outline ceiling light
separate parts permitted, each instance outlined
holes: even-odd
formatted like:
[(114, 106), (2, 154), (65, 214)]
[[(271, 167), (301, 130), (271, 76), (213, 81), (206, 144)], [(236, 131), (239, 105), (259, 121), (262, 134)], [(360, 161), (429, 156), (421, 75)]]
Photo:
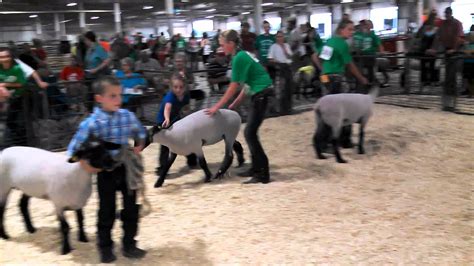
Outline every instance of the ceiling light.
[(68, 3), (66, 6), (70, 7), (75, 6), (78, 4), (74, 2), (70, 2), (72, 3)]
[(206, 10), (208, 12), (213, 12), (217, 10), (214, 8)]
[(124, 18), (128, 19), (134, 19), (138, 17), (139, 16), (128, 16)]
[(300, 4), (296, 4), (293, 6), (299, 6), (297, 7), (301, 6), (305, 6), (308, 4), (304, 3), (298, 3)]
[(92, 20), (95, 20), (101, 18), (98, 16), (94, 16), (89, 18)]
[(244, 15), (249, 14), (251, 13), (249, 12), (243, 12), (242, 14)]
[(204, 17), (209, 19), (211, 18), (214, 18), (214, 16), (210, 15), (212, 16), (208, 16)]
[(153, 14), (158, 15), (166, 14), (166, 11), (156, 11), (158, 12), (154, 12)]
[(263, 3), (262, 6), (269, 6), (274, 5), (274, 3)]
[(35, 18), (39, 16), (35, 14), (34, 15), (30, 15), (29, 18)]
[(144, 8), (145, 10), (147, 9), (151, 9), (154, 7), (152, 6), (143, 6), (143, 10)]
[(342, 0), (341, 3), (351, 3), (355, 1), (352, 0)]

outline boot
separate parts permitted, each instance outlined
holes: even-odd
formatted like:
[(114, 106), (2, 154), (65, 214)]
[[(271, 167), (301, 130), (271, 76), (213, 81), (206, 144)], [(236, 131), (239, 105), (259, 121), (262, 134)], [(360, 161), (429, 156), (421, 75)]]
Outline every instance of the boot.
[(270, 178), (269, 171), (267, 170), (264, 170), (257, 172), (248, 180), (242, 183), (245, 184), (252, 184), (261, 183), (266, 184), (270, 182)]
[(132, 246), (130, 247), (124, 247), (122, 251), (122, 252), (125, 257), (135, 259), (139, 259), (145, 257), (146, 253), (148, 253), (144, 250), (136, 247), (137, 246)]
[(104, 250), (100, 250), (100, 253), (101, 263), (110, 263), (114, 262), (117, 258), (113, 252), (112, 249), (102, 249)]

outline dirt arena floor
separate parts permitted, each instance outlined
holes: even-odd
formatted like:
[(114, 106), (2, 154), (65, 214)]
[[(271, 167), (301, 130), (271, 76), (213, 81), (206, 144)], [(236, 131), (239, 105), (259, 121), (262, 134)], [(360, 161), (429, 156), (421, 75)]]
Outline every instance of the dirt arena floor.
[[(271, 162), (271, 175), (274, 182), (267, 185), (241, 185), (242, 178), (237, 177), (235, 168), (230, 168), (230, 175), (226, 180), (202, 185), (203, 172), (199, 170), (187, 171), (184, 158), (180, 156), (172, 169), (170, 177), (161, 189), (152, 188), (158, 148), (156, 143), (145, 151), (147, 194), (153, 205), (153, 212), (140, 222), (139, 246), (148, 250), (148, 256), (140, 261), (127, 260), (120, 253), (117, 264), (169, 265), (256, 264), (411, 264), (472, 265), (474, 261), (474, 152), (474, 117), (449, 113), (376, 105), (375, 114), (368, 126), (366, 134), (366, 155), (359, 155), (353, 150), (344, 150), (343, 155), (349, 164), (337, 164), (332, 156), (327, 160), (316, 160), (311, 143), (315, 125), (313, 112), (265, 120), (260, 135)], [(94, 264), (99, 262), (95, 244), (97, 197), (95, 190), (86, 208), (86, 228), (90, 243), (77, 242), (75, 217), (73, 211), (67, 215), (71, 226), (71, 243), (75, 250), (67, 255), (61, 257), (59, 226), (49, 202), (33, 198), (30, 205), (33, 223), (39, 229), (34, 235), (27, 234), (17, 206), (19, 197), (18, 191), (11, 194), (6, 215), (6, 229), (12, 238), (8, 241), (0, 240), (0, 264)], [(223, 144), (205, 148), (210, 169), (215, 172), (223, 158)], [(118, 220), (114, 230), (117, 254), (120, 250), (121, 226)], [(244, 143), (243, 134), (238, 138)]]

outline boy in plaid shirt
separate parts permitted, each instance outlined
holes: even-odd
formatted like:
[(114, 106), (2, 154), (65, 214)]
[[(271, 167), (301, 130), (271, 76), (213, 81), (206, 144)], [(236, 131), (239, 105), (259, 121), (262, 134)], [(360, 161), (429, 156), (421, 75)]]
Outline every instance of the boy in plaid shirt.
[[(135, 239), (138, 229), (139, 207), (136, 203), (136, 191), (127, 189), (126, 172), (123, 164), (110, 172), (103, 171), (93, 168), (85, 162), (80, 161), (84, 168), (91, 173), (97, 173), (97, 185), (99, 198), (98, 225), (98, 245), (102, 263), (109, 263), (115, 261), (116, 257), (113, 252), (113, 244), (111, 233), (116, 217), (116, 191), (120, 190), (123, 197), (123, 209), (120, 216), (123, 224), (122, 252), (125, 257), (134, 258), (143, 258), (147, 251), (137, 248)], [(68, 146), (68, 154), (72, 156), (91, 133), (102, 140), (122, 145), (126, 148), (129, 144), (129, 138), (135, 139), (139, 145), (133, 149), (135, 153), (140, 153), (144, 146), (146, 135), (146, 131), (133, 113), (124, 109), (120, 109), (122, 101), (121, 96), (122, 91), (120, 83), (115, 77), (105, 77), (98, 80), (94, 85), (95, 101), (101, 105), (95, 108), (93, 113), (81, 123), (78, 130)]]

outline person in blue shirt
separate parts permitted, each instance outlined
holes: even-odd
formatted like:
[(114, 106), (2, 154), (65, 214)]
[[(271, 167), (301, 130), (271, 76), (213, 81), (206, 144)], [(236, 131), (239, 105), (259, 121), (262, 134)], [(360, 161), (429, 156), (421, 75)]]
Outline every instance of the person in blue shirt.
[[(113, 252), (113, 244), (111, 233), (116, 217), (116, 191), (120, 190), (122, 194), (123, 206), (120, 217), (123, 224), (122, 252), (124, 256), (131, 258), (143, 258), (147, 251), (137, 248), (135, 237), (138, 231), (139, 207), (136, 203), (136, 190), (129, 190), (126, 179), (126, 170), (123, 164), (111, 171), (102, 171), (91, 166), (87, 162), (80, 160), (81, 166), (90, 173), (97, 173), (97, 185), (99, 200), (98, 223), (98, 246), (102, 263), (109, 263), (115, 261), (116, 257)], [(144, 146), (147, 134), (145, 129), (132, 112), (120, 108), (122, 103), (120, 82), (115, 77), (103, 77), (94, 84), (94, 98), (101, 107), (95, 107), (93, 113), (81, 123), (78, 130), (68, 146), (68, 153), (71, 157), (81, 146), (91, 134), (100, 139), (120, 145), (126, 148), (129, 144), (129, 139), (133, 138), (138, 145), (133, 149), (136, 154), (140, 153)]]
[(133, 72), (133, 66), (134, 64), (132, 59), (127, 57), (121, 60), (121, 64), (122, 70), (117, 70), (114, 75), (120, 80), (122, 87), (122, 100), (123, 106), (133, 112), (136, 112), (137, 108), (140, 104), (139, 99), (137, 96), (143, 94), (143, 90), (147, 88), (147, 83), (145, 79), (138, 73)]
[(89, 31), (84, 34), (84, 40), (87, 47), (87, 50), (85, 58), (85, 68), (86, 72), (90, 78), (95, 78), (99, 77), (103, 75), (109, 74), (109, 68), (108, 68), (110, 61), (108, 54), (102, 46), (97, 42), (95, 32)]
[[(164, 128), (168, 128), (175, 122), (182, 118), (183, 109), (189, 109), (190, 97), (185, 87), (185, 79), (179, 72), (175, 72), (170, 79), (170, 90), (164, 97), (161, 103), (156, 122), (160, 126)], [(168, 147), (161, 144), (159, 158), (159, 166), (156, 170), (156, 174), (159, 176), (161, 171), (168, 162), (170, 152)], [(197, 168), (197, 158), (195, 154), (187, 155), (187, 165), (192, 169)]]

